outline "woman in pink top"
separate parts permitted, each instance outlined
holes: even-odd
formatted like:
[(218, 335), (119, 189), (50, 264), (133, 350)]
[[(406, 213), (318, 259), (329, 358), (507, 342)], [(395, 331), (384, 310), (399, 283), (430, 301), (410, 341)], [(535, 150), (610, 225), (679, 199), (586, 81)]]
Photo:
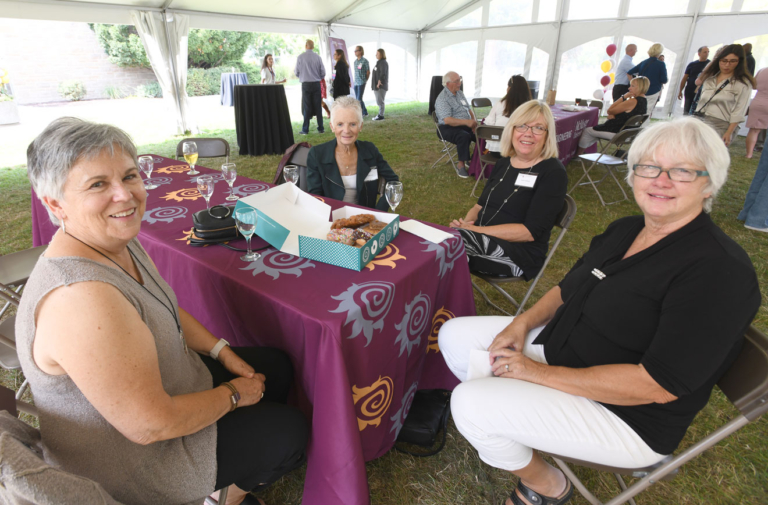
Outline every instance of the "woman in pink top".
[(747, 119), (746, 126), (750, 129), (746, 141), (746, 158), (752, 158), (753, 152), (760, 130), (764, 130), (768, 128), (768, 69), (764, 68), (757, 72), (755, 78), (757, 82), (757, 93), (750, 104), (749, 109), (749, 114)]

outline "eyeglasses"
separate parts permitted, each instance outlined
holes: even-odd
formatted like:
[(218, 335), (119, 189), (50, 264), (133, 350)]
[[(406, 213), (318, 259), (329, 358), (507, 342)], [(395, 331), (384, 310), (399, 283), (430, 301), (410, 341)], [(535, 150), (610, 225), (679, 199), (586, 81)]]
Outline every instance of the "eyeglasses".
[(664, 169), (660, 167), (651, 165), (635, 164), (633, 168), (635, 175), (645, 178), (658, 178), (662, 172), (666, 172), (670, 180), (680, 182), (691, 182), (700, 176), (707, 176), (710, 174), (706, 171), (694, 170), (691, 169), (677, 168)]
[(527, 132), (530, 129), (533, 134), (537, 136), (541, 136), (549, 130), (547, 128), (540, 126), (531, 126), (524, 124), (520, 125), (515, 125), (514, 127), (518, 132), (523, 133)]
[(728, 60), (722, 59), (721, 58), (720, 63), (731, 64), (738, 64), (740, 60), (738, 59), (732, 59)]

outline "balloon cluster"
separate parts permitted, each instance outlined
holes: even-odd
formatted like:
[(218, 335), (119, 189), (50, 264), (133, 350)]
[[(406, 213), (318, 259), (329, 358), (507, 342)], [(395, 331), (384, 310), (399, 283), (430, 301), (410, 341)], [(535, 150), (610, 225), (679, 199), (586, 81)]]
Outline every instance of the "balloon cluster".
[(602, 62), (600, 66), (601, 71), (605, 74), (600, 78), (600, 85), (604, 88), (595, 90), (593, 94), (593, 97), (598, 100), (602, 100), (607, 92), (606, 88), (614, 83), (615, 77), (615, 73), (611, 71), (613, 67), (613, 62), (610, 58), (617, 52), (617, 46), (611, 42), (606, 48), (606, 53), (609, 58)]

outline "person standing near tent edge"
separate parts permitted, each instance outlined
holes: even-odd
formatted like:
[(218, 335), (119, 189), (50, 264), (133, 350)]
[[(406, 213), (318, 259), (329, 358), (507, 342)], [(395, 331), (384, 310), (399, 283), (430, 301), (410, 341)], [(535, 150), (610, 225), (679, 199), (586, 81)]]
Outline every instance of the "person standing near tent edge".
[(647, 125), (651, 118), (656, 104), (661, 94), (662, 85), (668, 82), (667, 70), (664, 62), (657, 58), (663, 53), (664, 47), (661, 43), (654, 43), (648, 50), (649, 57), (638, 65), (627, 71), (628, 79), (630, 79), (634, 76), (646, 76), (650, 81), (650, 86), (646, 94), (648, 119), (643, 125)]
[(321, 95), (320, 82), (325, 76), (325, 69), (321, 58), (313, 51), (315, 43), (311, 40), (307, 40), (305, 44), (305, 52), (298, 56), (294, 72), (302, 84), (302, 107), (304, 120), (302, 130), (299, 132), (302, 136), (308, 134), (310, 118), (315, 114), (318, 126), (317, 129), (319, 133), (324, 133), (321, 103)]
[(368, 60), (364, 56), (364, 50), (362, 46), (358, 45), (355, 49), (356, 60), (354, 62), (354, 88), (355, 98), (360, 102), (363, 118), (368, 115), (367, 109), (363, 100), (363, 96), (366, 84), (370, 76), (370, 69)]
[(629, 71), (634, 65), (633, 58), (637, 51), (637, 46), (634, 44), (628, 44), (625, 49), (625, 55), (620, 62), (615, 72), (615, 81), (612, 93), (612, 97), (615, 102), (629, 91), (630, 79), (628, 76)]
[(384, 118), (385, 102), (385, 97), (388, 90), (388, 63), (386, 59), (386, 54), (383, 48), (379, 48), (376, 53), (377, 62), (374, 68), (372, 76), (372, 86), (378, 107), (379, 107), (379, 112), (377, 116), (373, 118), (374, 121), (383, 120)]
[(695, 97), (697, 86), (695, 82), (699, 75), (706, 67), (710, 61), (708, 58), (709, 50), (708, 46), (703, 46), (698, 49), (698, 60), (688, 64), (685, 70), (684, 75), (681, 81), (678, 96), (678, 100), (684, 100), (684, 115), (690, 115), (690, 109), (693, 103)]

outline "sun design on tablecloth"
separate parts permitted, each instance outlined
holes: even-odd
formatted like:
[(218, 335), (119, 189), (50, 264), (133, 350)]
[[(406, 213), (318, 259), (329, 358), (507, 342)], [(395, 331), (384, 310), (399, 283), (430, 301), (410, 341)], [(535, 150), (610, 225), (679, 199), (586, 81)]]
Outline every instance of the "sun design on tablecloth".
[(315, 198), (324, 203), (325, 203), (325, 200), (322, 198), (318, 196), (314, 195), (311, 195)]
[(400, 345), (400, 357), (406, 349), (409, 357), (412, 349), (412, 348), (418, 346), (421, 340), (421, 336), (424, 332), (428, 324), (431, 305), (430, 298), (420, 292), (412, 301), (405, 306), (405, 312), (400, 323), (395, 323), (395, 328), (401, 331), (395, 341), (395, 346)]
[(270, 248), (266, 251), (261, 253), (261, 258), (252, 262), (240, 270), (251, 271), (253, 276), (264, 273), (276, 280), (283, 274), (296, 276), (297, 278), (301, 276), (304, 268), (315, 268), (315, 264), (308, 259), (302, 258)]
[(354, 283), (341, 294), (332, 298), (340, 301), (337, 308), (328, 312), (335, 313), (348, 313), (343, 326), (353, 323), (350, 334), (346, 338), (353, 339), (362, 333), (366, 339), (365, 347), (370, 344), (374, 330), (382, 330), (384, 326), (384, 320), (390, 310), (395, 294), (395, 284), (382, 281), (372, 281), (358, 284)]
[(355, 407), (359, 431), (364, 430), (368, 425), (379, 426), (381, 422), (381, 419), (388, 409), (392, 401), (393, 391), (393, 382), (391, 378), (379, 376), (378, 380), (374, 382), (371, 386), (359, 388), (354, 385), (352, 387), (353, 400)]
[(146, 211), (142, 219), (150, 224), (153, 224), (159, 221), (162, 222), (169, 223), (176, 219), (186, 217), (188, 210), (186, 207), (176, 206), (170, 206), (166, 207), (157, 207)]
[(194, 226), (193, 228), (189, 228), (191, 229), (187, 231), (182, 231), (183, 237), (179, 239), (176, 239), (176, 241), (185, 241), (187, 245), (188, 244), (190, 243), (190, 239), (194, 232)]
[(394, 422), (390, 432), (394, 431), (395, 435), (393, 440), (396, 440), (402, 427), (408, 415), (413, 402), (414, 397), (418, 388), (418, 381), (413, 383), (409, 389), (405, 393), (401, 401), (400, 409), (389, 419)]
[(426, 348), (427, 353), (431, 350), (439, 353), (440, 351), (438, 343), (438, 334), (443, 324), (449, 320), (456, 317), (452, 312), (443, 307), (442, 306), (435, 314), (432, 320), (431, 332), (428, 338), (428, 344)]
[(182, 173), (186, 172), (190, 170), (190, 166), (186, 164), (182, 164), (180, 165), (172, 165), (164, 167), (159, 168), (155, 171), (158, 173), (171, 174), (178, 173)]
[(168, 193), (161, 198), (168, 201), (172, 200), (180, 202), (186, 200), (196, 200), (203, 197), (196, 188), (186, 188), (173, 191)]
[(457, 259), (461, 258), (465, 258), (465, 252), (463, 242), (459, 236), (454, 233), (454, 237), (446, 240), (438, 244), (428, 241), (421, 241), (421, 244), (428, 246), (423, 252), (434, 252), (436, 255), (436, 259), (439, 263), (439, 274), (442, 279), (449, 270), (452, 270), (453, 266)]
[(365, 266), (372, 272), (376, 266), (388, 266), (393, 269), (397, 268), (395, 262), (399, 260), (404, 260), (407, 258), (401, 255), (399, 250), (396, 245), (389, 243), (386, 248), (369, 263)]

